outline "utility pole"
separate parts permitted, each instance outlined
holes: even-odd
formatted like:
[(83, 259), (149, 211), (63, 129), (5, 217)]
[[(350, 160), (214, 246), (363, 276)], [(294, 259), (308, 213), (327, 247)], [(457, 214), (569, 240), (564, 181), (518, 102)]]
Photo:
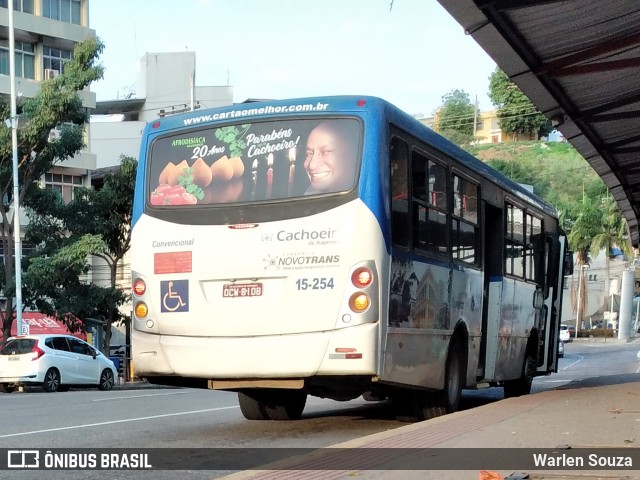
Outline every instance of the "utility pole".
[(477, 95), (475, 96), (474, 109), (474, 115), (473, 132), (474, 142), (477, 132), (477, 120), (478, 108), (478, 104)]
[(23, 334), (22, 309), (22, 300), (21, 257), (21, 249), (19, 199), (18, 148), (17, 130), (18, 126), (18, 121), (16, 99), (15, 76), (15, 48), (13, 0), (8, 0), (9, 26), (9, 53), (11, 108), (12, 149), (13, 173), (13, 197), (14, 219), (13, 225), (14, 231), (15, 286), (17, 334)]

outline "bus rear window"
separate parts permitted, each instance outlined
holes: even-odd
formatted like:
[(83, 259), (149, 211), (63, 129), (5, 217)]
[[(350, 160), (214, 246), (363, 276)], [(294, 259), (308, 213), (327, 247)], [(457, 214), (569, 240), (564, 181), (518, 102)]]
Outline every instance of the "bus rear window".
[(342, 192), (352, 189), (356, 182), (361, 146), (361, 125), (357, 119), (338, 118), (320, 120), (284, 120), (265, 122), (234, 124), (206, 129), (194, 129), (155, 140), (151, 147), (148, 179), (149, 204), (156, 206), (189, 205), (208, 205), (272, 200), (310, 195)]

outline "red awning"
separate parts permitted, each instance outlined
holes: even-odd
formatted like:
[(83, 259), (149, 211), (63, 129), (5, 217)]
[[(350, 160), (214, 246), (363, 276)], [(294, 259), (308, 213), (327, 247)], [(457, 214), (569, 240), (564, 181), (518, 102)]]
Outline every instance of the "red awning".
[[(54, 318), (38, 312), (23, 312), (22, 317), (23, 324), (27, 324), (29, 327), (29, 334), (68, 334), (73, 335), (81, 339), (86, 340), (86, 334), (81, 332), (71, 333), (63, 323)], [(14, 319), (11, 332), (12, 336), (17, 334), (17, 321)], [(2, 334), (0, 331), (0, 342), (2, 339)]]

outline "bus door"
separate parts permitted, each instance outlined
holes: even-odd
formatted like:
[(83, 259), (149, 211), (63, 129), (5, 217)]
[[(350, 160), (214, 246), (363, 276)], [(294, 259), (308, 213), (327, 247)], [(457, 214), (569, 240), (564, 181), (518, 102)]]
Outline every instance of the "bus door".
[(559, 319), (560, 313), (558, 307), (562, 299), (563, 246), (555, 237), (547, 233), (544, 237), (543, 249), (539, 258), (540, 266), (540, 274), (543, 278), (539, 280), (537, 274), (538, 289), (543, 292), (543, 306), (539, 313), (539, 320), (540, 343), (537, 372), (549, 373), (557, 370)]
[(500, 326), (503, 267), (504, 235), (503, 209), (483, 201), (484, 224), (484, 243), (483, 248), (484, 272), (482, 331), (482, 338), (480, 350), (480, 364), (477, 377), (491, 381), (495, 377), (499, 351), (499, 330)]
[(551, 237), (545, 234), (542, 229), (542, 222), (536, 218), (529, 217), (532, 221), (531, 225), (533, 230), (530, 247), (533, 251), (534, 279), (536, 283), (536, 289), (534, 293), (533, 304), (536, 311), (536, 319), (535, 324), (539, 335), (537, 371), (548, 373), (552, 367), (554, 355), (549, 355), (558, 348), (556, 344), (550, 348), (549, 343), (554, 337), (551, 323), (554, 291), (549, 282), (550, 262), (552, 248)]

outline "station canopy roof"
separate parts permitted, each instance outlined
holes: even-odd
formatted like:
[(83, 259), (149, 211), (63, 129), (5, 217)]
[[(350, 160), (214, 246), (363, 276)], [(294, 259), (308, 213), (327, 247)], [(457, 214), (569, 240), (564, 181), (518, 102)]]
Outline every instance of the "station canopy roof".
[(638, 247), (640, 210), (640, 2), (634, 0), (467, 0), (438, 0), (441, 4), (463, 28), (493, 59), (498, 65), (577, 150), (603, 180), (618, 203), (628, 224), (633, 245)]

